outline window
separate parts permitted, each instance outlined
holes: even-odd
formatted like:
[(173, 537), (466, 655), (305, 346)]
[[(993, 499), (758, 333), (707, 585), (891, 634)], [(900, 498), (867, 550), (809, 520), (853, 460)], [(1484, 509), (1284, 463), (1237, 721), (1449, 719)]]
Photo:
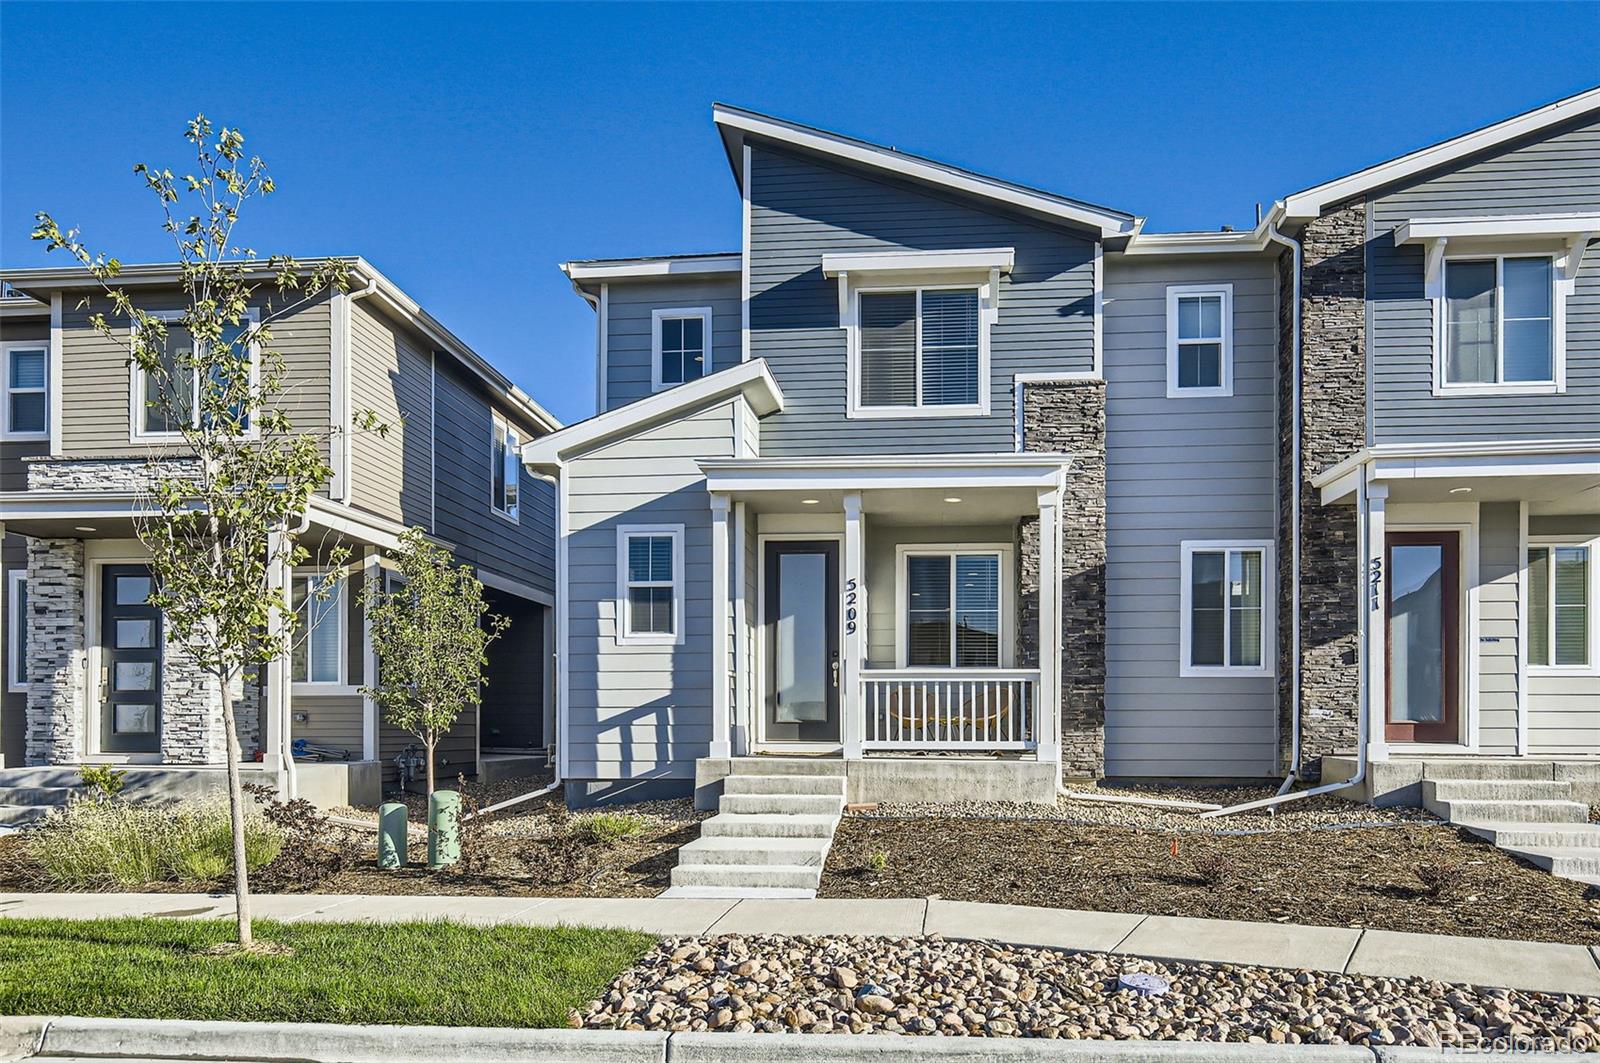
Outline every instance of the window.
[(904, 625), (900, 646), (900, 664), (905, 667), (1001, 667), (1003, 656), (1010, 656), (1005, 645), (1003, 598), (1005, 552), (997, 549), (965, 548), (938, 552), (903, 550), (901, 587)]
[[(193, 338), (188, 330), (178, 323), (179, 311), (152, 315), (168, 322), (162, 359), (163, 373), (156, 375), (147, 374), (137, 365), (132, 366), (131, 399), (132, 439), (170, 439), (178, 435), (183, 421), (193, 424), (201, 405), (196, 363), (205, 354), (196, 355)], [(247, 359), (251, 390), (257, 386), (259, 350), (256, 342), (242, 348), (238, 342), (258, 321), (257, 311), (249, 310), (245, 319), (238, 324), (225, 326), (222, 335), (233, 357)], [(212, 374), (213, 382), (220, 387), (227, 384), (214, 367)], [(251, 431), (247, 416), (242, 416), (240, 428)], [(164, 388), (170, 390), (171, 404), (162, 401)], [(239, 406), (234, 404), (235, 416), (240, 418)]]
[(1181, 543), (1181, 674), (1188, 677), (1223, 673), (1239, 675), (1271, 675), (1274, 671), (1272, 655), (1272, 548), (1269, 542), (1210, 543)]
[(24, 570), (14, 569), (7, 574), (6, 676), (7, 690), (14, 692), (25, 691), (28, 685), (27, 672), (27, 649), (29, 632), (27, 578)]
[(987, 413), (987, 339), (979, 287), (942, 288), (926, 287), (895, 291), (861, 291), (856, 293), (854, 378), (852, 382), (851, 413), (858, 416), (893, 416), (919, 412), (946, 413)]
[(292, 604), (297, 614), (298, 623), (291, 652), (291, 680), (296, 683), (343, 685), (345, 673), (345, 581), (339, 572), (296, 573), (292, 581)]
[(47, 396), (48, 350), (44, 344), (35, 342), (16, 342), (0, 345), (4, 361), (0, 368), (0, 388), (4, 394), (4, 408), (0, 412), (0, 438), (14, 439), (29, 438), (45, 438), (48, 434), (48, 400)]
[(653, 389), (658, 390), (699, 379), (706, 373), (710, 360), (710, 345), (712, 333), (712, 312), (709, 307), (654, 310), (652, 317), (653, 339)]
[(519, 487), (521, 470), (520, 451), (520, 438), (516, 429), (497, 413), (492, 417), (491, 476), (491, 502), (494, 512), (515, 522), (519, 519)]
[(618, 643), (677, 644), (683, 642), (683, 525), (659, 525), (618, 528), (618, 596), (616, 616)]
[(1168, 346), (1167, 397), (1231, 396), (1233, 391), (1232, 312), (1232, 285), (1214, 286), (1172, 286), (1167, 288), (1167, 340)]
[(1531, 666), (1588, 669), (1593, 665), (1593, 635), (1591, 630), (1592, 554), (1589, 544), (1550, 544), (1529, 547), (1528, 557), (1529, 631), (1528, 661)]
[(1555, 334), (1555, 269), (1550, 256), (1520, 257), (1498, 256), (1467, 259), (1453, 259), (1445, 261), (1443, 386), (1555, 385), (1556, 381)]

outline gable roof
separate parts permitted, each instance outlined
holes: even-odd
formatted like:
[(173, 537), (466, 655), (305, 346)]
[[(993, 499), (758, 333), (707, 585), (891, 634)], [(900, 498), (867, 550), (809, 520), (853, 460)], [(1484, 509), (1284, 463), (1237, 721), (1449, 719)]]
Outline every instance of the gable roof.
[(537, 469), (557, 469), (566, 460), (611, 441), (672, 420), (737, 395), (743, 395), (758, 418), (783, 409), (784, 396), (764, 359), (757, 358), (654, 394), (621, 407), (599, 414), (523, 445), (521, 455), (524, 464)]
[(742, 143), (747, 135), (791, 145), (811, 152), (1004, 205), (1097, 231), (1102, 238), (1125, 237), (1137, 232), (1143, 221), (1134, 215), (976, 173), (891, 148), (719, 103), (713, 105), (713, 118), (720, 131), (736, 178), (744, 186)]
[(1457, 161), (1592, 112), (1600, 112), (1600, 85), (1566, 98), (1328, 182), (1288, 195), (1282, 202), (1283, 216), (1291, 221), (1318, 217), (1329, 206), (1367, 192)]

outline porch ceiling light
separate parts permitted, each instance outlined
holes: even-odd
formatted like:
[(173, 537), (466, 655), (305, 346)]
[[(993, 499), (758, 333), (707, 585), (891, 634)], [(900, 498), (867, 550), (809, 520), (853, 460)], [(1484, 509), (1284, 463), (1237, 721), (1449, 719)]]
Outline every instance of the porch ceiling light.
[(96, 528), (92, 526), (75, 526), (75, 530), (82, 532), (92, 532), (96, 531)]
[(1469, 486), (1462, 486), (1449, 489), (1449, 494), (1462, 494), (1469, 493), (1474, 489)]
[(801, 499), (801, 504), (806, 505), (815, 505), (820, 504), (820, 500), (813, 498)]
[(961, 497), (944, 497), (943, 502), (953, 504), (960, 503), (963, 501)]

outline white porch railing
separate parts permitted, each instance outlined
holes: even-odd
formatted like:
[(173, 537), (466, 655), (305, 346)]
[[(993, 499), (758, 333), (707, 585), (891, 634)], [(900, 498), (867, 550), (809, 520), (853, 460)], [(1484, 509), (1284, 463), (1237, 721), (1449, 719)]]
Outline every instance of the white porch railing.
[(865, 669), (861, 674), (860, 704), (864, 715), (863, 750), (943, 750), (982, 751), (1034, 749), (1037, 741), (1035, 713), (1038, 699), (1039, 671), (986, 668), (923, 668), (915, 669)]

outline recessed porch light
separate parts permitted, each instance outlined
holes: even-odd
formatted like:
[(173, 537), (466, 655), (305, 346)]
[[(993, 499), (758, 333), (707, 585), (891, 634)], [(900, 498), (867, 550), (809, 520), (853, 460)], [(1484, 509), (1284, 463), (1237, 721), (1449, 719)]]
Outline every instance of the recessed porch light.
[(1462, 494), (1469, 493), (1474, 489), (1469, 486), (1463, 486), (1449, 489), (1449, 494)]
[(820, 499), (809, 498), (807, 499), (802, 499), (800, 504), (807, 505), (815, 505), (820, 504)]
[(942, 500), (946, 503), (956, 504), (963, 502), (961, 497), (946, 497)]
[(75, 526), (75, 530), (82, 532), (92, 532), (96, 531), (96, 528), (92, 526)]

